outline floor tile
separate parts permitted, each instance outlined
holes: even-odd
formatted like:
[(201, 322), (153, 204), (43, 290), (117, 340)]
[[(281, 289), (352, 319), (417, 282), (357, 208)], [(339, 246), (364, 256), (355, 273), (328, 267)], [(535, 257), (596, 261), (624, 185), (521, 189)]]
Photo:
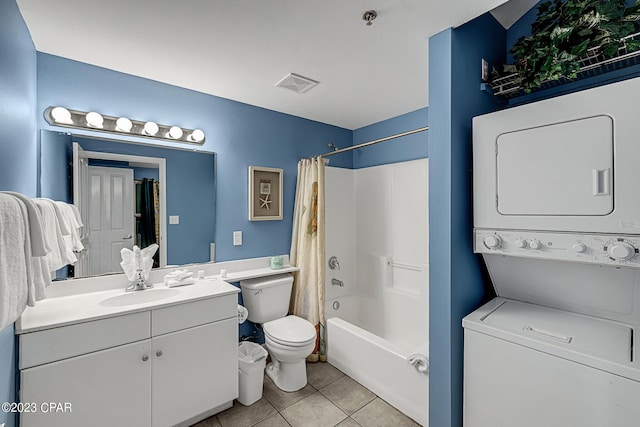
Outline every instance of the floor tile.
[(267, 399), (263, 398), (249, 406), (245, 406), (235, 401), (232, 408), (226, 410), (218, 414), (218, 419), (222, 427), (246, 427), (251, 426), (269, 417), (277, 412), (273, 406), (269, 403)]
[(346, 375), (336, 380), (319, 391), (333, 403), (349, 415), (357, 411), (377, 397), (376, 395)]
[(319, 362), (315, 363), (307, 363), (307, 377), (308, 383), (312, 385), (314, 388), (319, 389), (344, 376), (344, 373), (326, 362)]
[(213, 416), (201, 421), (191, 427), (219, 427), (221, 426), (217, 418), (215, 415)]
[(277, 413), (255, 425), (254, 427), (291, 427), (282, 416), (278, 413)]
[(292, 427), (331, 427), (336, 425), (346, 418), (346, 414), (333, 404), (319, 392), (316, 392), (281, 411), (281, 414)]
[(364, 427), (394, 426), (395, 427), (410, 427), (419, 426), (419, 425), (383, 400), (379, 398), (377, 398), (352, 415), (352, 418), (359, 424)]
[(272, 405), (279, 411), (286, 408), (305, 397), (317, 391), (310, 385), (308, 383), (303, 389), (293, 392), (287, 392), (280, 390), (267, 375), (265, 375), (264, 382), (263, 397), (267, 398)]
[(360, 424), (359, 424), (350, 417), (348, 417), (336, 426), (337, 427), (361, 427)]

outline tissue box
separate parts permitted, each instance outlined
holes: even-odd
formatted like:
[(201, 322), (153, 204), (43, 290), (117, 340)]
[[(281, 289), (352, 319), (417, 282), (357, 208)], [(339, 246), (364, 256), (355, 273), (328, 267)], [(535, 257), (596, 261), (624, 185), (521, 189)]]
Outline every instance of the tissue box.
[(283, 268), (283, 261), (284, 261), (282, 256), (272, 256), (270, 259), (270, 268), (274, 270), (281, 269)]

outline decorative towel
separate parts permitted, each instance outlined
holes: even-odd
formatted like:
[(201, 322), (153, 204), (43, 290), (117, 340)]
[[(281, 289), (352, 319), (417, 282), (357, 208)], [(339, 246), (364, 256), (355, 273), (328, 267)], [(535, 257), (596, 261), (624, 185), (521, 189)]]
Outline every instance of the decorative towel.
[(415, 368), (419, 372), (427, 374), (429, 373), (429, 362), (428, 355), (429, 351), (428, 347), (428, 343), (424, 343), (417, 348), (415, 352), (407, 356), (407, 362)]
[(23, 203), (17, 198), (0, 192), (0, 330), (15, 321), (22, 313), (26, 307), (28, 296), (27, 265), (27, 260), (25, 256), (25, 243), (30, 240), (24, 215), (26, 210)]
[(125, 274), (130, 282), (134, 282), (137, 278), (137, 271), (142, 269), (143, 278), (145, 281), (148, 279), (150, 271), (153, 266), (153, 257), (159, 246), (157, 244), (153, 244), (141, 250), (136, 244), (131, 251), (127, 248), (122, 248), (121, 251), (122, 262), (120, 264)]

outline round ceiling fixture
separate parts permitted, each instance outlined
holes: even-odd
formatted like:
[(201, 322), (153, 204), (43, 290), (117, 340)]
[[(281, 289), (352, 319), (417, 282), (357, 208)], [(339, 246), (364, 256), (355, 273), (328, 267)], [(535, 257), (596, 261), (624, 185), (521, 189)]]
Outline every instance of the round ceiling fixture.
[(367, 26), (371, 26), (373, 22), (372, 21), (376, 19), (378, 13), (374, 10), (368, 10), (363, 13), (362, 18), (366, 23)]

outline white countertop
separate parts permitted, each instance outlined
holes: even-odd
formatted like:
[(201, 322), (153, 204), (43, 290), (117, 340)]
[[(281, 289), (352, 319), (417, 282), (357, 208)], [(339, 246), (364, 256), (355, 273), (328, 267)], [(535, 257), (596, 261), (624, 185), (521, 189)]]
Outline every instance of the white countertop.
[[(195, 284), (180, 287), (168, 288), (162, 283), (155, 284), (153, 289), (125, 293), (123, 288), (100, 291), (47, 299), (37, 302), (36, 307), (28, 307), (16, 323), (15, 334), (21, 334), (73, 324), (133, 313), (215, 297), (239, 293), (239, 288), (221, 280), (218, 276), (201, 279), (197, 279)], [(137, 298), (152, 299), (156, 296), (163, 296), (156, 300), (136, 302)], [(114, 301), (125, 301), (115, 306)], [(235, 281), (236, 279), (227, 278), (226, 281)], [(125, 300), (131, 297), (131, 301)], [(139, 296), (135, 294), (145, 294)]]

